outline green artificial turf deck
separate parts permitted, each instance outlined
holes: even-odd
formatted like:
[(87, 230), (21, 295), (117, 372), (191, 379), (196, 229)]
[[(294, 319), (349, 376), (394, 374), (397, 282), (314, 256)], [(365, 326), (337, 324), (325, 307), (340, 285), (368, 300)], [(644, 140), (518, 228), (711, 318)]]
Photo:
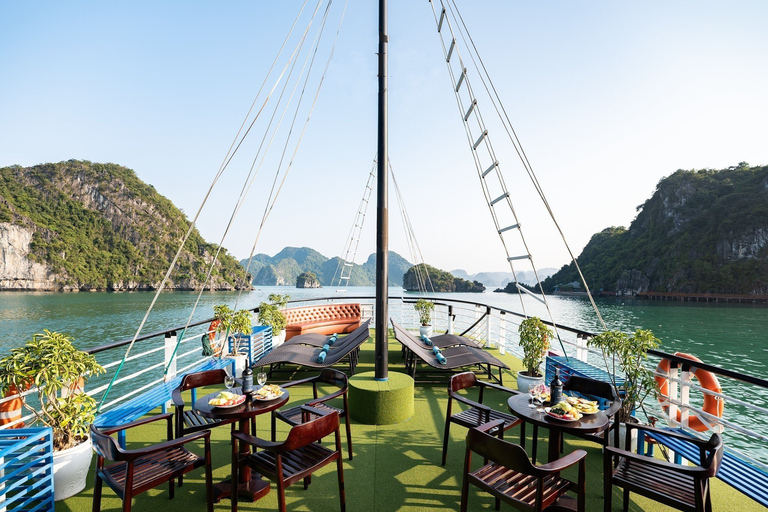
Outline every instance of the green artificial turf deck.
[[(398, 424), (377, 426), (352, 423), (354, 459), (348, 460), (345, 435), (342, 429), (347, 508), (351, 512), (387, 512), (446, 511), (459, 509), (461, 478), (466, 430), (452, 424), (447, 466), (440, 466), (443, 433), (447, 400), (446, 386), (449, 373), (439, 377), (440, 383), (421, 384), (422, 377), (417, 369), (414, 414), (409, 420)], [(203, 468), (186, 475), (183, 487), (177, 488), (175, 498), (169, 501), (167, 485), (139, 496), (133, 500), (133, 511), (188, 512), (206, 510)], [(340, 510), (334, 463), (315, 473), (307, 491), (299, 482), (286, 490), (287, 510), (319, 512)], [(598, 446), (587, 441), (566, 437), (565, 453), (581, 448), (587, 450), (587, 511), (603, 511), (602, 453)], [(714, 510), (747, 512), (766, 509), (715, 478), (713, 484)], [(213, 429), (212, 439), (214, 482), (225, 479), (230, 473), (229, 426)], [(90, 471), (86, 489), (74, 497), (57, 503), (57, 512), (91, 510), (93, 494), (93, 470)], [(141, 429), (128, 437), (129, 449), (157, 443), (165, 439), (164, 421)], [(273, 483), (270, 494), (255, 503), (239, 502), (239, 510), (277, 511), (276, 487)], [(493, 510), (494, 498), (470, 486), (469, 510)], [(362, 347), (357, 372), (373, 371), (374, 344), (369, 340)], [(505, 361), (513, 370), (504, 372), (504, 385), (515, 388), (515, 372), (522, 367), (520, 361), (509, 355), (501, 356), (493, 349), (493, 354)], [(663, 511), (671, 509), (633, 494), (629, 510)], [(404, 372), (399, 343), (390, 339), (389, 372)], [(121, 510), (121, 502), (106, 485), (102, 497), (102, 510)], [(311, 386), (291, 387), (290, 405), (311, 399)], [(485, 404), (506, 411), (506, 394), (488, 390)], [(257, 435), (269, 439), (269, 415), (258, 417)], [(614, 487), (613, 510), (621, 510), (621, 490)], [(519, 432), (516, 427), (506, 433), (505, 439), (519, 443)], [(540, 439), (538, 452), (540, 461), (547, 453), (546, 439)], [(278, 440), (283, 439), (288, 431), (287, 425), (278, 422)], [(230, 510), (230, 501), (226, 499), (214, 505), (216, 510)], [(275, 381), (294, 378), (290, 373), (275, 375)], [(576, 479), (576, 468), (563, 473), (566, 478)], [(295, 379), (313, 375), (301, 372)], [(502, 510), (515, 510), (503, 503)], [(434, 380), (436, 375), (430, 374), (428, 378)]]

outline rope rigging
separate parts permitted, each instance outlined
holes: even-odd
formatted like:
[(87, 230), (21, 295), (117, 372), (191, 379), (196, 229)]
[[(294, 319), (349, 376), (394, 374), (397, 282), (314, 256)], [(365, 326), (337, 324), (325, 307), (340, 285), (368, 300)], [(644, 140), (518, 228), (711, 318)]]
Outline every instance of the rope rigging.
[[(215, 186), (232, 161), (271, 98), (290, 66), (291, 71), (285, 81), (281, 98), (286, 89), (307, 36), (324, 0), (318, 0), (310, 20), (292, 54), (286, 63), (262, 105), (249, 125), (248, 121), (255, 107), (307, 4), (305, 0), (300, 9), (262, 84), (220, 166), (182, 240), (177, 251), (158, 288), (124, 355), (102, 397), (97, 410), (100, 411), (115, 382), (158, 299), (160, 294), (164, 289), (190, 236), (194, 231), (199, 217)], [(319, 81), (312, 105), (279, 186), (275, 191), (275, 184), (278, 179), (302, 101), (298, 101), (291, 125), (276, 172), (267, 206), (260, 225), (258, 237), (265, 222), (275, 203), (299, 148), (316, 103), (332, 58), (347, 6), (345, 2), (336, 33), (326, 64)], [(195, 303), (164, 371), (166, 375), (185, 333), (193, 318), (206, 284), (210, 279), (227, 235), (248, 193), (258, 171), (254, 172), (254, 165), (258, 157), (258, 152), (247, 175), (223, 235), (208, 269)], [(332, 0), (327, 0), (321, 27), (315, 36), (314, 51), (307, 55), (302, 72), (296, 80), (291, 97), (301, 81), (301, 75), (309, 64), (300, 97), (303, 98), (319, 48), (322, 34), (330, 11)], [(255, 250), (255, 241), (249, 259), (249, 264)], [(240, 286), (240, 292), (237, 297), (238, 302), (244, 287)], [(290, 99), (285, 106), (283, 117), (290, 103)], [(279, 100), (275, 106), (275, 113), (280, 103)], [(249, 128), (242, 132), (247, 123)]]

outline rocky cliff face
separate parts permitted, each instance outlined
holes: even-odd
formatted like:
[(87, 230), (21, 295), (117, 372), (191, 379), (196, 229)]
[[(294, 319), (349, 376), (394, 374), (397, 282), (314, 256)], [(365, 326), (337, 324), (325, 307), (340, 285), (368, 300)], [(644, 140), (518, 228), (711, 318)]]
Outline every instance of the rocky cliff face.
[[(71, 160), (55, 164), (47, 164), (26, 168), (15, 166), (0, 169), (0, 290), (150, 290), (158, 287), (189, 227), (188, 221), (172, 203), (136, 177), (134, 171), (112, 164), (99, 164)], [(223, 250), (215, 265), (210, 279), (206, 279), (207, 270), (213, 261), (217, 247), (204, 241), (194, 229), (180, 256), (166, 288), (184, 290), (199, 289), (203, 282), (214, 289), (229, 290), (248, 282), (241, 267)]]
[(50, 290), (52, 282), (56, 281), (58, 276), (46, 265), (35, 262), (29, 258), (30, 246), (34, 233), (29, 229), (8, 223), (0, 223), (0, 289), (4, 290), (25, 291), (37, 291)]
[[(609, 228), (593, 236), (578, 259), (590, 287), (630, 295), (646, 291), (692, 293), (755, 295), (768, 294), (768, 166), (751, 167), (744, 162), (736, 166), (720, 170), (678, 171), (660, 181), (653, 195), (639, 208), (639, 212), (629, 229)], [(546, 292), (558, 284), (580, 279), (574, 265), (568, 265), (543, 284)]]
[(298, 276), (296, 283), (296, 288), (320, 288), (321, 284), (313, 273), (303, 273)]

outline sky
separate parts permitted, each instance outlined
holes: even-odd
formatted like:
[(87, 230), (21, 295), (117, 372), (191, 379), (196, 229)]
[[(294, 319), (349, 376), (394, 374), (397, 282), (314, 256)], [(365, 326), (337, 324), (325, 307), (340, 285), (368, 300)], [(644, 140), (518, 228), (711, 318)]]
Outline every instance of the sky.
[[(272, 74), (270, 68), (304, 0), (147, 2), (9, 1), (0, 2), (0, 165), (30, 165), (76, 159), (125, 165), (193, 218), (200, 208), (252, 103), (251, 121), (271, 89), (270, 100), (212, 190), (196, 223), (203, 236), (242, 260), (253, 251), (273, 255), (286, 246), (310, 246), (327, 257), (342, 256), (376, 154), (377, 64), (377, 2), (333, 1), (305, 87), (304, 77), (327, 2), (308, 1)], [(768, 3), (763, 1), (529, 2), (506, 0), (454, 0), (571, 250), (577, 256), (593, 234), (609, 226), (628, 226), (660, 180), (678, 169), (725, 168), (746, 161), (753, 165), (768, 165)], [(437, 268), (474, 272), (511, 270), (486, 203), (454, 95), (430, 2), (389, 0), (389, 156), (423, 259)], [(561, 266), (571, 261), (564, 243), (533, 188), (486, 95), (466, 48), (458, 46), (528, 247), (537, 268)], [(412, 261), (394, 190), (389, 189), (390, 248)], [(362, 263), (375, 249), (375, 212), (369, 207), (355, 262)], [(292, 73), (288, 61), (316, 6), (321, 5)], [(224, 236), (254, 160), (259, 170)], [(275, 177), (284, 183), (260, 230)], [(273, 143), (264, 136), (275, 105), (273, 126), (281, 124)], [(292, 106), (305, 89), (293, 123), (294, 107), (282, 110), (296, 83)], [(327, 72), (323, 74), (343, 11), (343, 20)]]

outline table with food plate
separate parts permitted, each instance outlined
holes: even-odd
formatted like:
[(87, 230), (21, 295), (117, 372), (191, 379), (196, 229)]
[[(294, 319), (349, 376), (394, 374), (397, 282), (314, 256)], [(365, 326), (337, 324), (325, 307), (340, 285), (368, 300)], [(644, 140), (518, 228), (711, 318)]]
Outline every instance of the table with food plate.
[(512, 396), (508, 400), (508, 407), (511, 413), (526, 423), (530, 423), (538, 427), (543, 427), (549, 430), (548, 462), (560, 458), (560, 450), (563, 434), (572, 434), (576, 433), (593, 434), (605, 431), (609, 425), (609, 419), (606, 414), (595, 407), (586, 409), (595, 412), (570, 415), (560, 415), (550, 411), (556, 407), (533, 408), (529, 406), (531, 398), (525, 394)]
[[(275, 385), (268, 385), (263, 387), (250, 396), (241, 394), (241, 390), (237, 388), (233, 389), (231, 394), (223, 393), (212, 393), (197, 400), (194, 405), (195, 409), (201, 416), (217, 420), (228, 420), (237, 422), (238, 431), (251, 435), (250, 428), (251, 418), (275, 410), (289, 401), (289, 392)], [(262, 480), (260, 475), (252, 471), (246, 464), (243, 469), (239, 472), (240, 480), (237, 485), (237, 495), (246, 497), (252, 501), (258, 500), (269, 492), (269, 482)], [(214, 500), (217, 502), (232, 495), (232, 485), (231, 478), (214, 485)], [(240, 459), (251, 453), (250, 448), (246, 443), (240, 443)]]

